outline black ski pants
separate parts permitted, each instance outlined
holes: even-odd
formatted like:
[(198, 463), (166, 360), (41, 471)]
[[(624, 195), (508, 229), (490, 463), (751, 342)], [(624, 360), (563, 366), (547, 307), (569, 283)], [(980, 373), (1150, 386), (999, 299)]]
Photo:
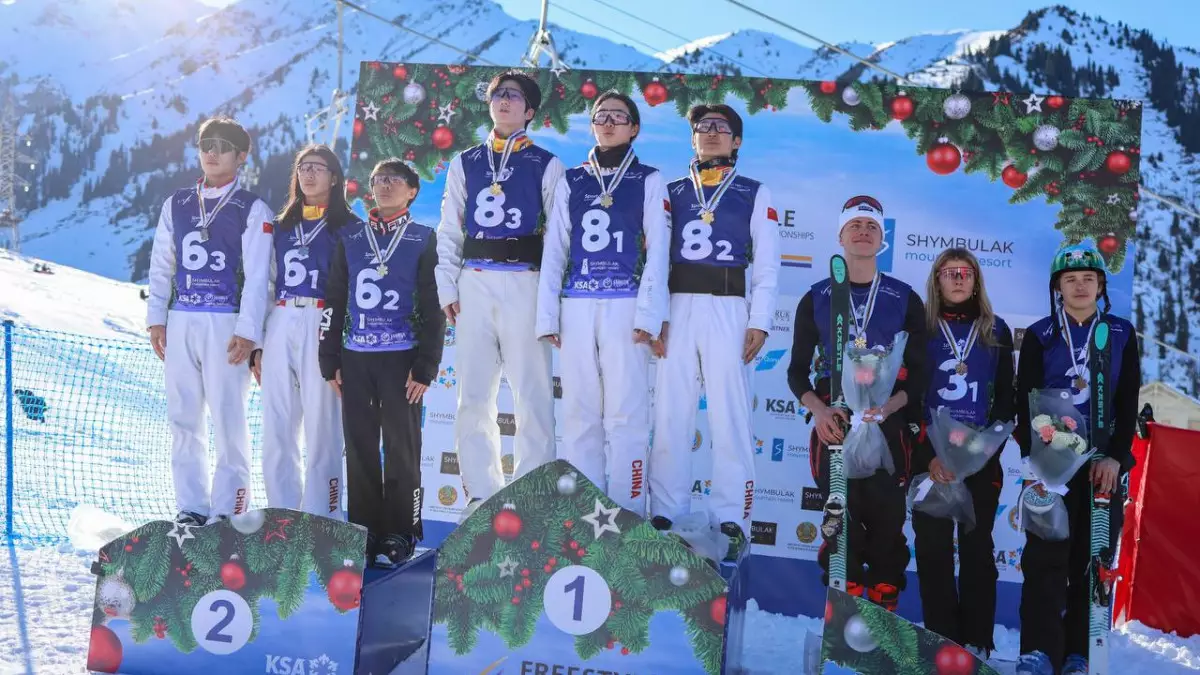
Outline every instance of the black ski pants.
[(369, 532), (381, 538), (391, 534), (411, 534), (419, 540), (423, 537), (421, 510), (423, 495), (421, 484), (421, 402), (409, 404), (406, 393), (406, 382), (416, 356), (415, 350), (380, 352), (360, 352), (345, 350), (342, 357), (343, 422), (346, 445), (348, 506), (348, 521), (367, 527)]
[[(1021, 621), (1021, 653), (1039, 650), (1047, 654), (1057, 671), (1068, 654), (1088, 655), (1090, 534), (1092, 494), (1089, 479), (1090, 463), (1081, 468), (1068, 483), (1069, 493), (1063, 498), (1069, 515), (1070, 536), (1066, 541), (1050, 542), (1026, 532), (1026, 543), (1021, 559), (1024, 580), (1021, 591), (1020, 617)], [(1118, 488), (1112, 496), (1109, 507), (1110, 529), (1110, 550), (1116, 552), (1124, 516), (1124, 488)]]

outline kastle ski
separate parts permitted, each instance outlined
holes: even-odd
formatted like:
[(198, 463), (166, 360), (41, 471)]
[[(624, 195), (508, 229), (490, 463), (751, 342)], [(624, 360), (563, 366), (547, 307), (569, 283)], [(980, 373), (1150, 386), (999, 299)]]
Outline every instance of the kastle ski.
[[(1093, 675), (1109, 675), (1109, 634), (1111, 626), (1111, 611), (1112, 591), (1115, 575), (1114, 537), (1110, 527), (1110, 508), (1113, 497), (1121, 501), (1120, 486), (1111, 494), (1102, 491), (1093, 484), (1090, 517), (1089, 610), (1089, 640), (1088, 659), (1089, 673)], [(1090, 446), (1096, 451), (1091, 462), (1097, 462), (1106, 458), (1111, 432), (1109, 415), (1111, 345), (1109, 325), (1102, 316), (1097, 319), (1089, 345), (1090, 383)]]
[[(848, 539), (846, 528), (847, 510), (847, 484), (844, 471), (843, 447), (841, 443), (829, 446), (829, 492), (824, 508), (822, 531), (827, 546), (833, 546), (829, 558), (829, 586), (839, 591), (846, 592), (846, 566)], [(830, 408), (845, 408), (842, 383), (843, 361), (851, 315), (848, 269), (845, 259), (840, 255), (834, 255), (830, 261), (831, 322), (830, 333), (833, 344), (833, 353), (829, 354), (830, 364)]]

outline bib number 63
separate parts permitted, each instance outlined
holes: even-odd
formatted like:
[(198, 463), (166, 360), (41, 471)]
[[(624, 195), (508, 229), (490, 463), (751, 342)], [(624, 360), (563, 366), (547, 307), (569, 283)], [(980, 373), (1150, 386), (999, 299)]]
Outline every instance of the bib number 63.
[[(182, 263), (184, 268), (190, 271), (196, 271), (208, 266), (211, 271), (218, 272), (224, 270), (226, 266), (226, 257), (224, 252), (217, 250), (210, 252), (201, 245), (201, 235), (199, 231), (194, 231), (186, 234), (182, 241)], [(213, 261), (210, 266), (210, 256)]]

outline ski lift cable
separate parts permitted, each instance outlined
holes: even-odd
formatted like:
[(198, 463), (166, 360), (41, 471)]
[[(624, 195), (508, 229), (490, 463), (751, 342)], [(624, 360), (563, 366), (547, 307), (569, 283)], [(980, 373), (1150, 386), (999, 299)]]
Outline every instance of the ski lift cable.
[[(693, 39), (680, 35), (657, 24), (609, 3), (604, 0), (594, 0), (592, 1), (658, 30), (686, 43), (693, 43)], [(750, 65), (726, 55), (712, 47), (706, 46), (698, 49), (708, 51), (727, 61), (731, 62), (744, 70), (753, 72), (763, 76), (768, 76), (768, 74)], [(645, 43), (638, 43), (648, 47)], [(664, 52), (656, 49), (655, 52)], [(616, 31), (611, 31), (619, 35)]]
[(349, 0), (336, 0), (341, 4), (348, 8), (404, 31), (461, 54), (470, 60), (475, 60), (484, 64), (498, 67), (503, 65), (492, 61), (475, 53), (469, 52), (437, 38), (408, 27), (396, 21), (388, 19), (361, 6)]
[[(665, 50), (632, 37), (626, 34), (620, 32), (608, 26), (603, 26), (605, 30), (617, 36), (651, 50), (656, 53), (665, 53)], [(601, 23), (572, 10), (556, 2), (549, 2), (559, 9), (566, 13), (574, 16), (593, 25), (602, 25)]]

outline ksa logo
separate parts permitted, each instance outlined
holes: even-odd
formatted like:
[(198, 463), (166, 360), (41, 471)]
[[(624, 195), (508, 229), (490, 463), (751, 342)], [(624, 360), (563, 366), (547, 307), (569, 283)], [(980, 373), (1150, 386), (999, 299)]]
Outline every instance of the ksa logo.
[(783, 399), (767, 398), (765, 408), (767, 412), (780, 419), (786, 419), (790, 420), (795, 419), (798, 413), (798, 405), (796, 401), (791, 399)]
[(266, 666), (265, 673), (272, 675), (336, 675), (338, 670), (338, 663), (325, 655), (312, 659), (306, 659), (297, 657), (279, 656), (267, 654), (266, 659)]
[(438, 491), (437, 496), (440, 504), (447, 507), (452, 506), (457, 500), (457, 492), (456, 488), (450, 485), (443, 485)]

